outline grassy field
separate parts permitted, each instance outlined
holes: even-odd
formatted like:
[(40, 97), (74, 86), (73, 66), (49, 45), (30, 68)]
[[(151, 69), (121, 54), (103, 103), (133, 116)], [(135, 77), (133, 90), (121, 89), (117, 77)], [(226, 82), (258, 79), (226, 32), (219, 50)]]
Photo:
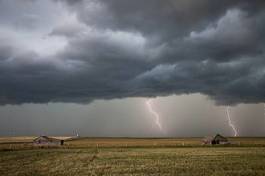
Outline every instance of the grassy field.
[(158, 139), (140, 139), (118, 138), (84, 138), (66, 141), (64, 146), (52, 148), (42, 148), (34, 147), (29, 143), (32, 138), (27, 137), (18, 139), (17, 144), (15, 139), (7, 138), (0, 138), (0, 175), (8, 176), (39, 175), (57, 175), (61, 176), (84, 175), (168, 175), (193, 176), (212, 175), (216, 176), (241, 175), (249, 176), (253, 175), (265, 175), (265, 138), (230, 138), (233, 144), (231, 145), (213, 147), (209, 146), (202, 146), (199, 138)]

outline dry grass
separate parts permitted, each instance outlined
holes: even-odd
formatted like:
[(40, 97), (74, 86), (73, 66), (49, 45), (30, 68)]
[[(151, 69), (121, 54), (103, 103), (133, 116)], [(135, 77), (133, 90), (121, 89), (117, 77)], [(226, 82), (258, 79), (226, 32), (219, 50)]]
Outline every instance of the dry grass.
[[(0, 150), (0, 175), (10, 176), (43, 175), (64, 175), (68, 176), (73, 175), (171, 175), (194, 176), (212, 175), (219, 176), (231, 175), (234, 176), (242, 175), (251, 176), (265, 175), (265, 147), (262, 146), (265, 144), (265, 139), (261, 138), (249, 138), (233, 139), (233, 141), (240, 143), (240, 146), (212, 147), (202, 147), (198, 138), (180, 139), (148, 139), (104, 138), (86, 138), (80, 140), (68, 141), (64, 147), (43, 149), (34, 148), (29, 144), (25, 144), (18, 147), (13, 150)], [(17, 144), (10, 144), (14, 148)], [(184, 147), (182, 146), (184, 141)]]
[(66, 144), (71, 147), (94, 147), (98, 146), (103, 147), (165, 147), (186, 146), (190, 146), (197, 145), (201, 146), (201, 139), (199, 138), (179, 138), (175, 139), (157, 138), (148, 138), (150, 139), (142, 138), (136, 138), (138, 139), (132, 138), (82, 138), (81, 140), (79, 139), (68, 141)]
[(17, 142), (15, 143), (24, 142), (30, 142), (36, 137), (32, 136), (21, 136), (19, 137), (0, 137), (0, 144), (3, 143), (12, 143)]
[[(84, 138), (80, 138), (82, 139), (70, 140), (66, 142), (66, 146), (70, 148), (74, 148), (79, 147), (77, 148), (97, 147), (95, 146), (104, 147), (158, 147), (203, 147), (202, 142), (202, 138), (136, 138)], [(265, 138), (230, 138), (228, 139), (232, 144), (227, 146), (231, 147), (265, 147)]]

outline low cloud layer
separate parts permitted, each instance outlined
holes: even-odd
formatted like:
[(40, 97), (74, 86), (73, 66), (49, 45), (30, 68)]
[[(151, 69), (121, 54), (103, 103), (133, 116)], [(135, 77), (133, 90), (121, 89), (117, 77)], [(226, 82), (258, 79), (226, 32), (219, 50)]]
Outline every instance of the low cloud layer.
[(209, 96), (219, 104), (256, 103), (265, 101), (265, 59), (264, 55), (265, 43), (265, 2), (261, 0), (246, 1), (242, 0), (229, 1), (205, 0), (163, 0), (132, 1), (128, 0), (80, 0), (76, 1), (66, 0), (50, 0), (46, 1), (34, 0), (0, 0), (0, 104), (9, 104), (61, 102), (88, 103), (97, 99), (109, 99), (131, 97), (150, 97), (180, 94), (201, 93)]

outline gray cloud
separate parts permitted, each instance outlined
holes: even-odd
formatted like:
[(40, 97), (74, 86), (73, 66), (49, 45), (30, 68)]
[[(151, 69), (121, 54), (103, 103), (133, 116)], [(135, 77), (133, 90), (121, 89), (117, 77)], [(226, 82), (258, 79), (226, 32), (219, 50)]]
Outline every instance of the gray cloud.
[[(42, 4), (38, 1), (27, 1), (31, 7), (30, 12), (24, 9), (23, 21), (16, 12), (16, 7), (8, 5), (7, 0), (1, 0), (2, 8), (13, 8), (13, 13), (7, 10), (1, 12), (4, 18), (0, 18), (0, 25), (6, 30), (0, 30), (0, 38), (6, 44), (0, 44), (0, 83), (0, 104), (7, 104), (61, 102), (68, 102), (87, 103), (97, 99), (107, 99), (131, 97), (162, 96), (177, 94), (202, 93), (211, 97), (219, 104), (255, 103), (264, 102), (265, 96), (264, 89), (265, 83), (264, 36), (265, 2), (257, 0), (249, 2), (241, 0), (231, 1), (217, 1), (203, 0), (199, 1), (185, 0), (177, 1), (169, 0), (163, 1), (157, 0), (147, 1), (111, 0), (106, 1), (98, 0), (81, 0), (77, 1), (63, 0), (50, 1)], [(36, 36), (46, 37), (47, 42), (36, 42)], [(44, 48), (54, 48), (59, 47), (55, 51), (49, 54), (49, 50)], [(7, 23), (6, 18), (12, 19), (15, 23)], [(34, 34), (28, 42), (25, 36)], [(38, 22), (45, 17), (45, 25)], [(50, 22), (45, 16), (48, 14), (52, 17)], [(23, 43), (33, 43), (25, 48)], [(35, 14), (38, 8), (42, 9), (40, 13)], [(31, 51), (31, 47), (38, 48)], [(20, 2), (13, 0), (14, 4)], [(19, 23), (19, 29), (15, 28)], [(11, 34), (16, 33), (17, 37)]]

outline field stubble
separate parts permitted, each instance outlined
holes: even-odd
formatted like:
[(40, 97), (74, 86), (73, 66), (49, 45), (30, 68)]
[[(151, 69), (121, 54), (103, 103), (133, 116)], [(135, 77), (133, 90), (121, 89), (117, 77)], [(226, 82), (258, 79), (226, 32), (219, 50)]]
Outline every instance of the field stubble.
[(0, 144), (0, 171), (0, 175), (10, 176), (31, 175), (121, 175), (174, 175), (193, 176), (214, 175), (218, 176), (231, 175), (235, 176), (238, 175), (265, 175), (265, 146), (264, 148), (265, 139), (261, 138), (245, 139), (233, 139), (237, 145), (232, 146), (208, 147), (202, 147), (198, 138), (182, 139), (121, 139), (86, 138), (78, 140), (68, 141), (65, 146), (56, 148), (46, 148), (42, 149), (32, 147), (29, 143), (25, 144)]

